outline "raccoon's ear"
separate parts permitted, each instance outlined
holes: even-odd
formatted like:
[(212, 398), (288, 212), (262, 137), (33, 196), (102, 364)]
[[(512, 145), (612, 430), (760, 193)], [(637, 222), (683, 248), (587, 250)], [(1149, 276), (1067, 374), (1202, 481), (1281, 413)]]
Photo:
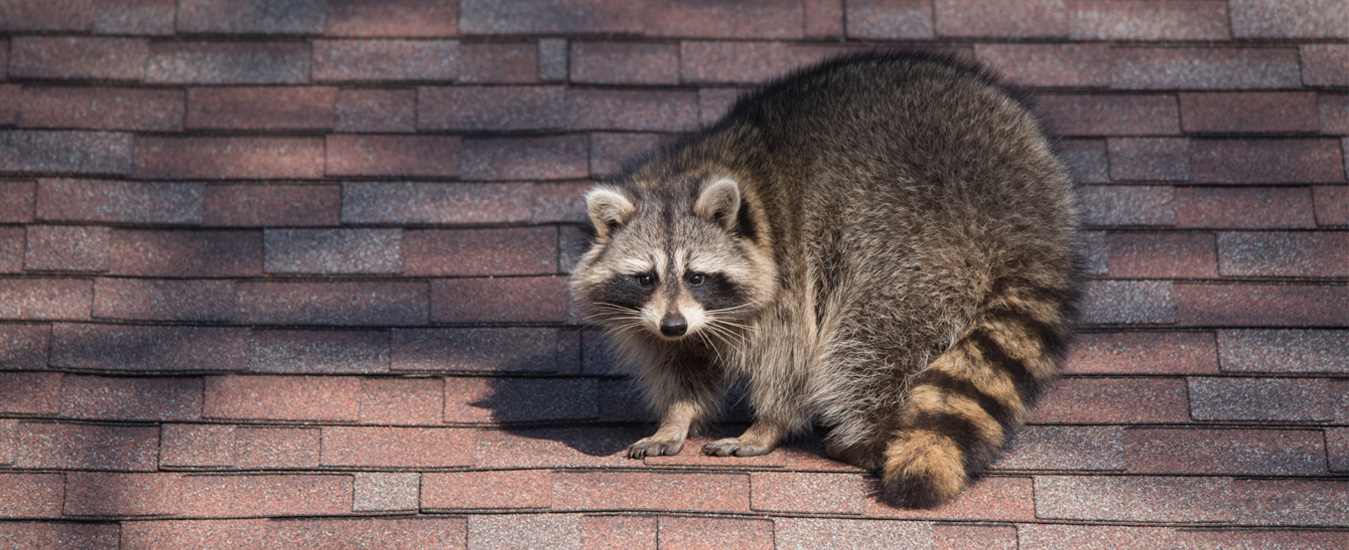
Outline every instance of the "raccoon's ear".
[(737, 217), (740, 207), (740, 193), (737, 182), (729, 178), (722, 178), (706, 186), (701, 193), (694, 206), (694, 214), (719, 224), (725, 229), (729, 230), (735, 227), (737, 223)]
[(597, 234), (601, 238), (605, 238), (613, 231), (628, 221), (636, 209), (632, 201), (623, 193), (611, 187), (596, 187), (585, 196), (589, 216)]

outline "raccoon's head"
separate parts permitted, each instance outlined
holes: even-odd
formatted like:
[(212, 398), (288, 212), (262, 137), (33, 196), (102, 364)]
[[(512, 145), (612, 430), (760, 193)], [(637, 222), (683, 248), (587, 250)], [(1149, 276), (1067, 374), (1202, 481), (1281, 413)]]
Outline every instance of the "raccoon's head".
[(571, 281), (572, 291), (589, 315), (618, 333), (674, 341), (692, 337), (709, 342), (756, 315), (776, 295), (777, 277), (761, 215), (747, 203), (738, 183), (729, 177), (712, 177), (671, 185), (598, 186), (586, 196), (588, 211), (597, 238), (577, 266)]

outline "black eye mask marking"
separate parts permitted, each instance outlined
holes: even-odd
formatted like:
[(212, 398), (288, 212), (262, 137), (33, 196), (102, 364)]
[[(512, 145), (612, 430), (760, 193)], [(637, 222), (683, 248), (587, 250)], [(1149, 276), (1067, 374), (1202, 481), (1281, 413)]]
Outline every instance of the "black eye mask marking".
[(645, 286), (641, 284), (636, 276), (627, 274), (616, 274), (596, 287), (592, 298), (598, 302), (607, 303), (631, 309), (637, 309), (647, 302), (649, 297), (656, 290), (655, 277), (648, 274), (641, 274), (652, 278), (651, 284)]
[[(690, 294), (702, 304), (705, 309), (710, 310), (722, 309), (743, 304), (748, 300), (743, 290), (728, 279), (725, 275), (718, 273), (695, 273), (685, 277)], [(703, 279), (701, 284), (694, 284), (691, 279), (696, 275), (701, 275)]]

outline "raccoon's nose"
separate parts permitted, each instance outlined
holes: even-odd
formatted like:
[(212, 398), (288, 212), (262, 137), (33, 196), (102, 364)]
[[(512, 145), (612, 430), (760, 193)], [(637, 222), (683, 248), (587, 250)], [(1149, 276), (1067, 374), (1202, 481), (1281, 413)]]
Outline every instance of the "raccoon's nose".
[(684, 335), (687, 330), (688, 326), (683, 316), (678, 314), (670, 314), (663, 318), (661, 322), (660, 329), (661, 333), (668, 337), (676, 337)]

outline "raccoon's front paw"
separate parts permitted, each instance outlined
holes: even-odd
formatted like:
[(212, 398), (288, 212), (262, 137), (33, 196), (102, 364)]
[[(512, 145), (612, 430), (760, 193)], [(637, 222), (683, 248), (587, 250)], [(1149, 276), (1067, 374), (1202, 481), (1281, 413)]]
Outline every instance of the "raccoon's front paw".
[(738, 456), (743, 457), (764, 455), (772, 451), (774, 447), (765, 445), (756, 445), (745, 442), (738, 438), (726, 438), (706, 444), (701, 451), (706, 455), (717, 456)]
[(648, 456), (672, 456), (678, 454), (684, 445), (684, 440), (660, 439), (656, 439), (654, 436), (641, 439), (628, 447), (627, 452), (628, 459), (641, 459)]

